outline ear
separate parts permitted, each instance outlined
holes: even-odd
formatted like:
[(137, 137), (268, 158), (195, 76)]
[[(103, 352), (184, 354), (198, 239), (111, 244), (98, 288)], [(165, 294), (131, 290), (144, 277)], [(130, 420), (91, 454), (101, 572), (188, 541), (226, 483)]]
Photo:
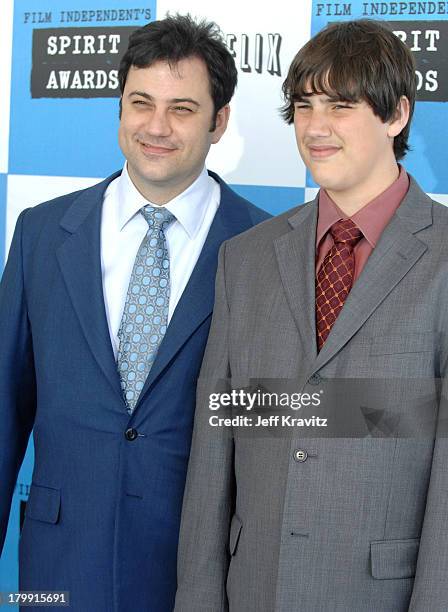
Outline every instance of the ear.
[(397, 106), (395, 114), (391, 121), (389, 122), (389, 126), (387, 131), (388, 137), (394, 138), (399, 135), (404, 128), (407, 124), (409, 120), (410, 108), (410, 104), (408, 99), (406, 96), (402, 96)]
[(230, 113), (230, 106), (227, 104), (220, 109), (217, 113), (216, 118), (215, 130), (213, 131), (212, 136), (211, 143), (215, 144), (219, 141), (226, 130), (228, 124)]

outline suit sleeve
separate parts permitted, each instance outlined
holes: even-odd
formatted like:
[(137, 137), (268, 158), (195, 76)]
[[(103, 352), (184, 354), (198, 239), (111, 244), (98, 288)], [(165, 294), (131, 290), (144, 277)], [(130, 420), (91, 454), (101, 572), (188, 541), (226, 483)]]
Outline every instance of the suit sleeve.
[(437, 429), (432, 461), (431, 474), (422, 529), (413, 591), (408, 612), (446, 612), (448, 608), (448, 426), (448, 383), (445, 372), (442, 383)]
[(208, 420), (213, 413), (209, 408), (209, 395), (217, 390), (219, 384), (221, 392), (229, 378), (228, 343), (229, 311), (225, 286), (225, 243), (221, 248), (216, 283), (215, 304), (210, 333), (198, 382), (197, 403), (193, 436), (183, 507), (178, 557), (178, 588), (174, 612), (226, 612), (228, 607), (225, 585), (229, 563), (228, 545), (229, 525), (234, 503), (233, 440), (227, 427), (211, 427)]
[(1, 485), (0, 506), (0, 553), (3, 547), (9, 517), (11, 500), (19, 471), (27, 446), (35, 415), (36, 391), (32, 344), (24, 284), (22, 248), (23, 223), (27, 211), (23, 211), (18, 219), (8, 259), (0, 285), (0, 481)]

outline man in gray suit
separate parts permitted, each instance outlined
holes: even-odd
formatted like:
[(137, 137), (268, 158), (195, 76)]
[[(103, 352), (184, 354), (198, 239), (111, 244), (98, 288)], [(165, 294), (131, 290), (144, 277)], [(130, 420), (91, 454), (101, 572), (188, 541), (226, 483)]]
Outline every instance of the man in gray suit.
[[(448, 291), (448, 210), (427, 197), (397, 161), (405, 155), (415, 96), (415, 67), (409, 50), (389, 29), (374, 21), (360, 21), (331, 24), (305, 45), (294, 58), (284, 85), (284, 118), (294, 125), (300, 154), (321, 189), (315, 200), (266, 222), (225, 243), (221, 249), (213, 323), (201, 372), (193, 444), (184, 503), (179, 555), (176, 612), (401, 612), (446, 612), (448, 608), (448, 449), (442, 413), (448, 352), (446, 343)], [(261, 426), (240, 395), (219, 394), (226, 379), (229, 391), (256, 381), (282, 389), (281, 378), (301, 393), (302, 405), (296, 422), (266, 419), (271, 428)], [(228, 405), (230, 397), (234, 404), (229, 421), (217, 420), (216, 401)], [(239, 404), (249, 417), (234, 418)]]

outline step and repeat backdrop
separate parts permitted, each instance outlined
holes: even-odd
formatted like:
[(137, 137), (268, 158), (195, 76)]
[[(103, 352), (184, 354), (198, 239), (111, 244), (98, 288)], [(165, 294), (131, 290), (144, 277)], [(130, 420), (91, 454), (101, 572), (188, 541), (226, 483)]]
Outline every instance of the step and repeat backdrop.
[[(313, 197), (317, 190), (297, 154), (293, 129), (282, 122), (278, 110), (282, 102), (281, 86), (293, 55), (310, 37), (329, 22), (366, 17), (390, 22), (394, 31), (414, 53), (417, 65), (418, 100), (411, 135), (412, 150), (404, 162), (405, 167), (436, 200), (448, 205), (448, 180), (446, 147), (448, 130), (448, 1), (321, 2), (277, 0), (276, 4), (230, 0), (214, 4), (204, 0), (190, 0), (187, 6), (181, 1), (157, 0), (138, 2), (126, 0), (2, 0), (2, 18), (0, 22), (0, 80), (2, 91), (0, 102), (0, 272), (6, 259), (17, 216), (23, 209), (62, 194), (92, 185), (121, 167), (124, 161), (117, 144), (118, 114), (118, 64), (131, 32), (136, 28), (169, 12), (185, 12), (216, 21), (220, 26), (239, 69), (239, 85), (233, 102), (229, 128), (222, 141), (213, 147), (208, 159), (208, 167), (216, 171), (242, 195), (275, 215)], [(31, 442), (18, 479), (12, 506), (7, 538), (0, 562), (0, 591), (17, 589), (18, 540), (32, 474), (33, 452)]]

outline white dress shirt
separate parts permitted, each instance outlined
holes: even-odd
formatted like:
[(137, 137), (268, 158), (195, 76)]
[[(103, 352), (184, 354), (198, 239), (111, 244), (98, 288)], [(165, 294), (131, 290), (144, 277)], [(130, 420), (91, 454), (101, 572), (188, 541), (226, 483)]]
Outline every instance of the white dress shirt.
[[(138, 249), (148, 230), (148, 224), (140, 213), (141, 208), (148, 204), (155, 205), (145, 199), (130, 180), (126, 163), (121, 175), (110, 183), (105, 193), (102, 210), (101, 231), (101, 256), (103, 291), (110, 336), (115, 356), (119, 345), (118, 333), (131, 274)], [(177, 218), (165, 231), (170, 261), (170, 297), (168, 321), (170, 320), (196, 264), (220, 202), (220, 185), (210, 177), (205, 168), (191, 186), (164, 206)]]

